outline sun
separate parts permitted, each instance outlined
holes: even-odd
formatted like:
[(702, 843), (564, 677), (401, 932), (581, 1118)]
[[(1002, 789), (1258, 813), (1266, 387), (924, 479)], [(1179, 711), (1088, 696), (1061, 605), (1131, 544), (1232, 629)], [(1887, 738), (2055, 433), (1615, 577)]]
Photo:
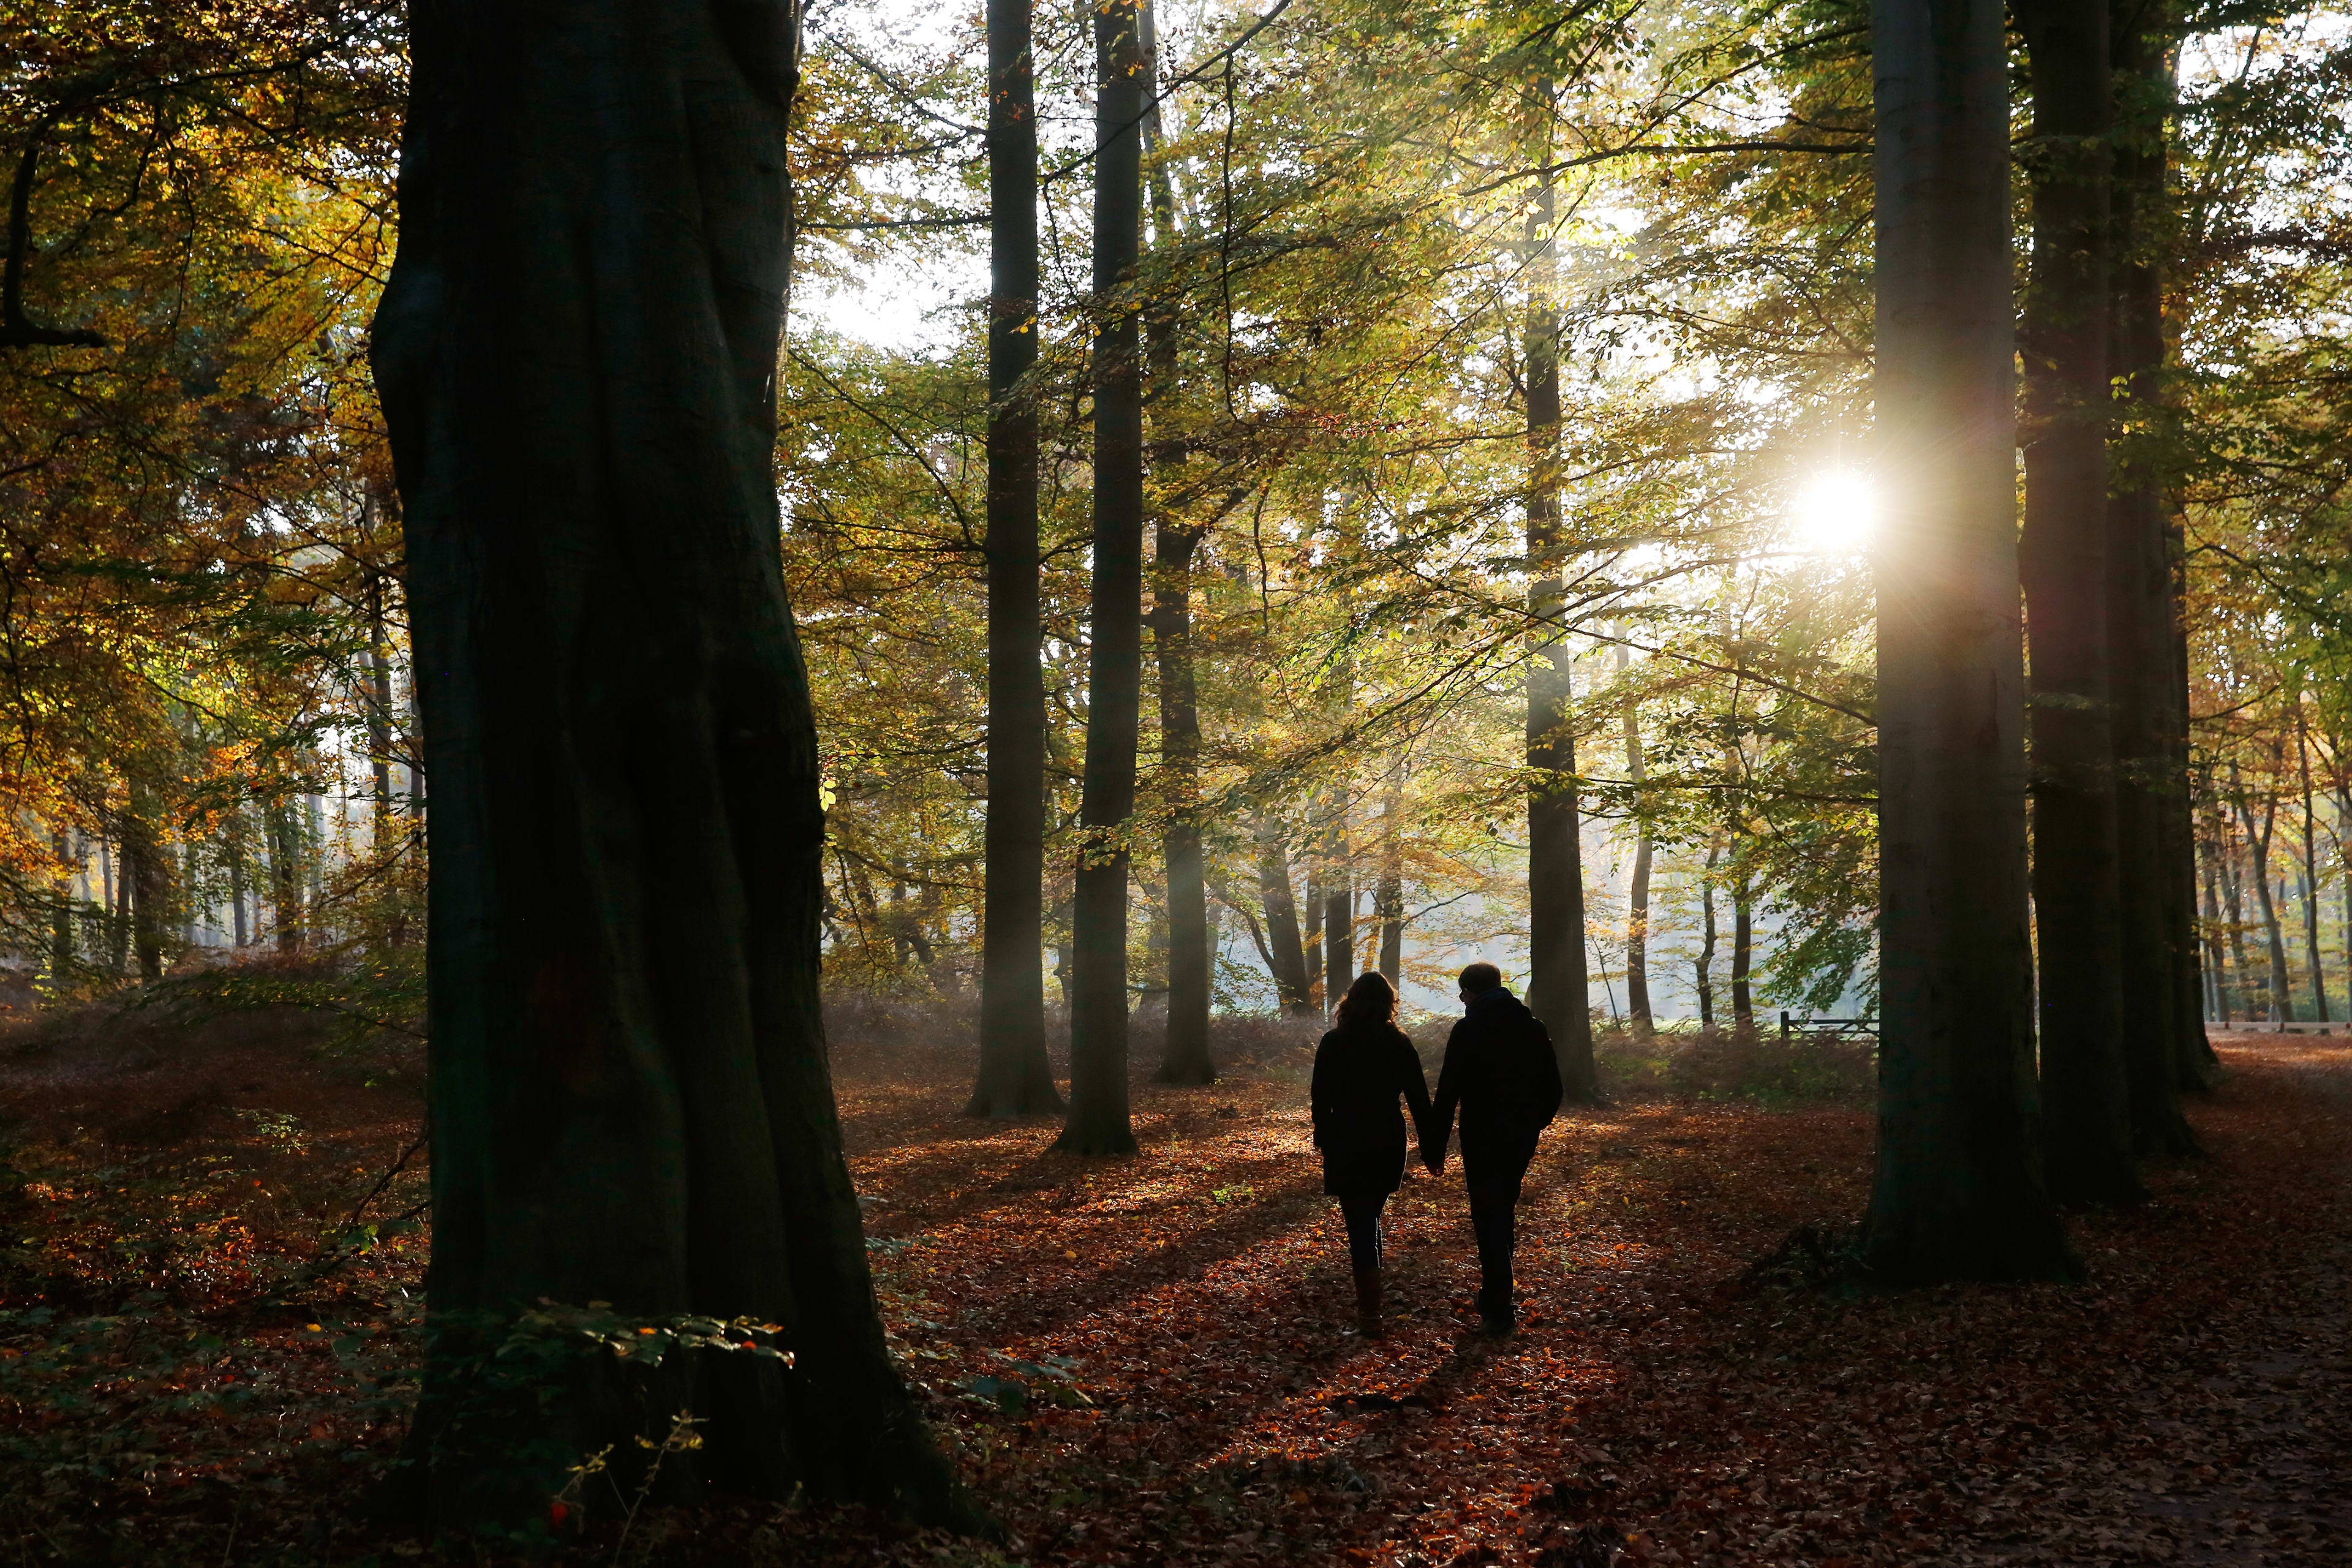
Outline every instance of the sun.
[(1809, 552), (1828, 555), (1854, 555), (1866, 551), (1877, 520), (1876, 495), (1868, 477), (1853, 469), (1837, 468), (1818, 473), (1796, 492), (1788, 514), (1799, 544)]

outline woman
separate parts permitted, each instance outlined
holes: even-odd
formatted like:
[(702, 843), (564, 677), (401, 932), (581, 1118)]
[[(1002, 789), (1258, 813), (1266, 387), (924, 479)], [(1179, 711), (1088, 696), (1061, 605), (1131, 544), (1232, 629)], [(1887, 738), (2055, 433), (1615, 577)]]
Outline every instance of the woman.
[(1416, 1130), (1425, 1124), (1431, 1108), (1422, 1065), (1412, 1042), (1395, 1024), (1398, 994), (1383, 974), (1367, 972), (1352, 984), (1338, 1010), (1337, 1026), (1318, 1046), (1310, 1098), (1315, 1143), (1323, 1157), (1326, 1193), (1339, 1199), (1348, 1229), (1358, 1302), (1358, 1331), (1368, 1338), (1381, 1334), (1381, 1248), (1380, 1220), (1386, 1200), (1401, 1186), (1408, 1139), (1398, 1097), (1411, 1104)]

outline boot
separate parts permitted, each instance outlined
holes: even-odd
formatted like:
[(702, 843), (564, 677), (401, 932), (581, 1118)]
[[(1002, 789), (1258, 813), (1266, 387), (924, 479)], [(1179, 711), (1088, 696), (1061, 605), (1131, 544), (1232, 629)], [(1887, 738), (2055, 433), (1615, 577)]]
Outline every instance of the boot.
[(1357, 1330), (1361, 1337), (1377, 1340), (1383, 1335), (1381, 1314), (1382, 1282), (1381, 1268), (1375, 1267), (1370, 1269), (1357, 1269), (1353, 1275), (1357, 1300)]

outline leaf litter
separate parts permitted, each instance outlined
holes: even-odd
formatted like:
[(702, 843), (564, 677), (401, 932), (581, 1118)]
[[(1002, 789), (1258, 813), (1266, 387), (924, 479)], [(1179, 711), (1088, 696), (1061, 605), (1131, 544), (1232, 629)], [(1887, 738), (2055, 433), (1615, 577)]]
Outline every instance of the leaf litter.
[[(2189, 1108), (2208, 1158), (2151, 1172), (2148, 1205), (2073, 1216), (2090, 1283), (1872, 1294), (1817, 1281), (1870, 1176), (1868, 1107), (1637, 1098), (1565, 1114), (1547, 1135), (1520, 1213), (1521, 1333), (1497, 1345), (1472, 1336), (1475, 1264), (1458, 1175), (1413, 1177), (1390, 1206), (1388, 1337), (1356, 1337), (1343, 1233), (1307, 1144), (1297, 1072), (1283, 1060), (1250, 1065), (1206, 1090), (1135, 1084), (1138, 1157), (1089, 1163), (1052, 1152), (1055, 1122), (966, 1121), (963, 1053), (908, 1046), (835, 1047), (843, 1114), (892, 1350), (965, 1481), (1004, 1530), (993, 1543), (907, 1529), (860, 1509), (739, 1503), (648, 1513), (625, 1542), (594, 1533), (568, 1549), (591, 1562), (777, 1563), (1544, 1564), (2314, 1563), (2352, 1561), (2347, 1187), (2352, 1170), (2352, 1050), (2328, 1040), (2222, 1040), (2228, 1079)], [(444, 1553), (370, 1535), (361, 1505), (397, 1447), (413, 1387), (424, 1237), (328, 1235), (415, 1136), (415, 1102), (303, 1052), (150, 1064), (119, 1083), (25, 1067), (0, 1048), (0, 1108), (16, 1126), (0, 1248), (0, 1554), (27, 1562), (392, 1563)], [(397, 1214), (422, 1194), (415, 1161), (375, 1205)], [(320, 1275), (322, 1247), (352, 1252)]]

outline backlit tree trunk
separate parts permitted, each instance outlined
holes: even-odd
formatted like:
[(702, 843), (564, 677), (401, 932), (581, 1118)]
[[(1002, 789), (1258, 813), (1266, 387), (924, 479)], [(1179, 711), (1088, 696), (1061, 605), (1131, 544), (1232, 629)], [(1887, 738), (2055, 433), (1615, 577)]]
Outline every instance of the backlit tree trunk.
[(2110, 40), (2121, 104), (2114, 128), (2109, 378), (2122, 402), (2111, 448), (2106, 605), (2116, 780), (2121, 1034), (2136, 1148), (2146, 1156), (2187, 1153), (2195, 1143), (2179, 1105), (2182, 945), (2188, 934), (2180, 857), (2189, 852), (2166, 823), (2175, 801), (2185, 807), (2185, 731), (2172, 738), (2168, 714), (2186, 696), (2174, 689), (2176, 621), (2159, 461), (2162, 442), (2145, 438), (2165, 417), (2161, 252), (2169, 242), (2164, 219), (2166, 153), (2163, 100), (2171, 98), (2171, 72), (2159, 39), (2144, 30), (2149, 12), (2131, 0), (2115, 0)]
[[(425, 1383), (394, 1495), (440, 1524), (541, 1519), (569, 1465), (610, 1445), (624, 1468), (690, 1408), (704, 1445), (664, 1463), (665, 1489), (848, 1495), (935, 1521), (962, 1514), (886, 1349), (835, 1109), (818, 997), (823, 812), (810, 694), (782, 580), (773, 467), (775, 365), (791, 248), (784, 130), (797, 79), (795, 15), (787, 4), (585, 0), (562, 7), (437, 0), (411, 9), (413, 87), (402, 159), (400, 251), (373, 339), (404, 508), (416, 673), (436, 794), (428, 944), (434, 1230)], [(534, 1338), (544, 1356), (486, 1360), (544, 1301), (641, 1321), (685, 1314), (773, 1325), (793, 1364), (718, 1347), (622, 1362), (582, 1334)], [(544, 1369), (513, 1394), (503, 1376), (535, 1362)]]
[(1070, 1118), (1056, 1146), (1080, 1154), (1112, 1155), (1135, 1152), (1129, 1106), (1128, 918), (1130, 823), (1135, 799), (1140, 701), (1143, 497), (1141, 375), (1139, 314), (1133, 294), (1140, 241), (1140, 121), (1150, 83), (1140, 51), (1139, 0), (1103, 0), (1093, 14), (1097, 69), (1093, 274), (1094, 515), (1087, 722), (1074, 915)]
[(2106, 0), (2021, 0), (2013, 6), (2026, 40), (2034, 112), (2030, 153), (2033, 258), (2021, 330), (2026, 371), (2025, 514), (2020, 562), (2027, 608), (2033, 804), (2032, 880), (2037, 942), (2043, 1162), (2053, 1195), (2063, 1201), (2127, 1203), (2145, 1195), (2136, 1172), (2123, 1037), (2116, 807), (2106, 616), (2108, 189), (2111, 86)]
[(1382, 804), (1381, 863), (1374, 900), (1380, 931), (1379, 971), (1394, 984), (1401, 984), (1403, 901), (1401, 825), (1403, 761), (1401, 754), (1391, 765)]
[[(1629, 913), (1626, 947), (1626, 978), (1629, 1024), (1636, 1039), (1647, 1040), (1654, 1036), (1654, 1024), (1646, 966), (1650, 886), (1654, 847), (1645, 820), (1638, 820), (1634, 857), (1629, 884)], [(1628, 778), (1635, 787), (1636, 809), (1643, 804), (1639, 787), (1646, 778), (1644, 755), (1637, 705), (1629, 700), (1624, 709), (1623, 731)], [(1617, 657), (1617, 668), (1622, 680), (1629, 666), (1629, 651), (1621, 644)]]
[(2021, 647), (2015, 537), (2007, 68), (2002, 7), (1993, 0), (1874, 0), (1872, 34), (1876, 90), (1876, 416), (1886, 520), (1875, 555), (1880, 754), (1882, 1036), (1878, 1167), (1862, 1245), (1873, 1271), (1896, 1280), (2069, 1277), (2077, 1269), (2042, 1182), (2036, 1144), (2027, 906)]
[(2297, 698), (2297, 747), (2302, 801), (2301, 827), (2303, 856), (2302, 901), (2306, 940), (2306, 957), (2315, 1019), (2325, 1022), (2330, 1019), (2320, 941), (2319, 883), (2315, 855), (2314, 815), (2314, 792), (2309, 766), (2308, 740), (2302, 703)]
[(1043, 948), (1047, 711), (1041, 658), (1038, 420), (1034, 393), (1024, 383), (1038, 354), (1037, 159), (1030, 0), (989, 0), (986, 19), (989, 67), (986, 131), (990, 176), (991, 297), (988, 332), (990, 400), (987, 433), (986, 553), (989, 603), (988, 806), (985, 821), (979, 1075), (966, 1114), (1005, 1117), (1064, 1110), (1047, 1058), (1045, 1030)]
[(1265, 909), (1271, 975), (1283, 1008), (1293, 1016), (1314, 1016), (1310, 996), (1310, 978), (1301, 934), (1287, 859), (1276, 823), (1270, 816), (1260, 816), (1255, 826), (1256, 856), (1261, 900)]
[[(2268, 1017), (2273, 1021), (2295, 1021), (2290, 978), (2281, 927), (2271, 884), (2269, 853), (2275, 820), (2275, 801), (2265, 800), (2261, 826), (2257, 828), (2251, 805), (2238, 785), (2237, 805), (2245, 831), (2252, 868), (2252, 879), (2266, 941), (2269, 973), (2266, 999)], [(2237, 770), (2232, 764), (2233, 784)]]
[(1549, 1027), (1558, 1057), (1564, 1096), (1571, 1101), (1591, 1102), (1599, 1094), (1592, 1048), (1574, 740), (1570, 725), (1572, 691), (1570, 658), (1563, 633), (1563, 547), (1559, 510), (1559, 314), (1552, 295), (1556, 223), (1554, 182), (1548, 173), (1539, 178), (1528, 231), (1532, 293), (1525, 340), (1528, 463), (1526, 528), (1533, 633), (1527, 672), (1526, 757), (1529, 775), (1528, 826), (1529, 973), (1524, 1001)]

